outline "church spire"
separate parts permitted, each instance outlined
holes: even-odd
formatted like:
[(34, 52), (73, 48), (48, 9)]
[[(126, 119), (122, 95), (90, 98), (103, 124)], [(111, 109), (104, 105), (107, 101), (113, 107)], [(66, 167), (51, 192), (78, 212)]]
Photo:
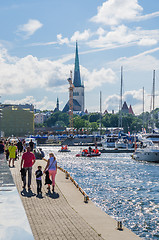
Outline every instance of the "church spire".
[(80, 72), (79, 64), (78, 49), (78, 45), (76, 40), (76, 47), (75, 62), (74, 75), (74, 79), (73, 83), (75, 87), (81, 87), (81, 83)]
[(57, 96), (57, 106), (56, 107), (59, 112), (59, 98)]

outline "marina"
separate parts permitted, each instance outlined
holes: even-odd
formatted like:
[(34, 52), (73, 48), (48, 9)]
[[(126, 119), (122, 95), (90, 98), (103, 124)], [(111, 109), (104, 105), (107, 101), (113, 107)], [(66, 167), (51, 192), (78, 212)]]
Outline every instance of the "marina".
[(66, 154), (58, 155), (58, 147), (47, 147), (43, 146), (43, 149), (47, 155), (51, 151), (53, 151), (57, 157), (58, 165), (67, 170), (75, 180), (88, 195), (93, 202), (104, 211), (115, 219), (122, 219), (123, 224), (143, 239), (156, 240), (159, 238), (158, 231), (159, 207), (159, 194), (158, 190), (159, 186), (159, 177), (158, 173), (159, 169), (159, 164), (154, 163), (140, 162), (136, 161), (131, 158), (131, 154), (125, 153), (115, 153), (107, 154), (103, 153), (99, 158), (75, 158), (76, 153), (80, 150), (80, 148), (70, 147), (71, 152)]

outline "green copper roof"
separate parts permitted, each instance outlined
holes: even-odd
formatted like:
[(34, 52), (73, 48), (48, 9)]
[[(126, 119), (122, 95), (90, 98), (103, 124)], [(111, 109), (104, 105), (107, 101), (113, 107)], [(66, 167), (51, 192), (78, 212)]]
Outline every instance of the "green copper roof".
[(81, 87), (81, 83), (80, 72), (79, 63), (78, 50), (78, 46), (76, 41), (76, 47), (75, 62), (74, 75), (74, 79), (73, 83), (75, 87)]

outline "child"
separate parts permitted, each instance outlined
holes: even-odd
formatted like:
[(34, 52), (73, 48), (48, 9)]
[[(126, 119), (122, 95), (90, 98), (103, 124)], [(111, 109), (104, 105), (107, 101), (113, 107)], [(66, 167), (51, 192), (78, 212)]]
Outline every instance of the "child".
[(41, 177), (43, 174), (41, 170), (43, 168), (40, 166), (38, 166), (38, 170), (35, 172), (37, 185), (37, 195), (42, 194), (41, 190), (42, 186), (42, 182)]

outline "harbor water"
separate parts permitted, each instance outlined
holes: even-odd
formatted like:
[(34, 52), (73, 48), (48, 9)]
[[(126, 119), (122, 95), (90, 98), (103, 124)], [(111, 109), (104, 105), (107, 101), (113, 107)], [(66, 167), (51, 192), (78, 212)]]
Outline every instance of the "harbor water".
[(100, 157), (89, 158), (83, 157), (76, 157), (76, 154), (80, 152), (81, 147), (70, 147), (71, 152), (63, 153), (57, 152), (61, 147), (50, 147), (42, 146), (47, 158), (50, 152), (54, 152), (57, 158), (58, 165), (68, 171), (74, 179), (87, 194), (93, 202), (108, 214), (117, 220), (123, 220), (123, 225), (131, 230), (137, 235), (141, 237), (142, 239), (155, 240), (159, 239), (159, 164), (142, 162), (138, 162), (132, 159), (130, 153), (102, 153)]

